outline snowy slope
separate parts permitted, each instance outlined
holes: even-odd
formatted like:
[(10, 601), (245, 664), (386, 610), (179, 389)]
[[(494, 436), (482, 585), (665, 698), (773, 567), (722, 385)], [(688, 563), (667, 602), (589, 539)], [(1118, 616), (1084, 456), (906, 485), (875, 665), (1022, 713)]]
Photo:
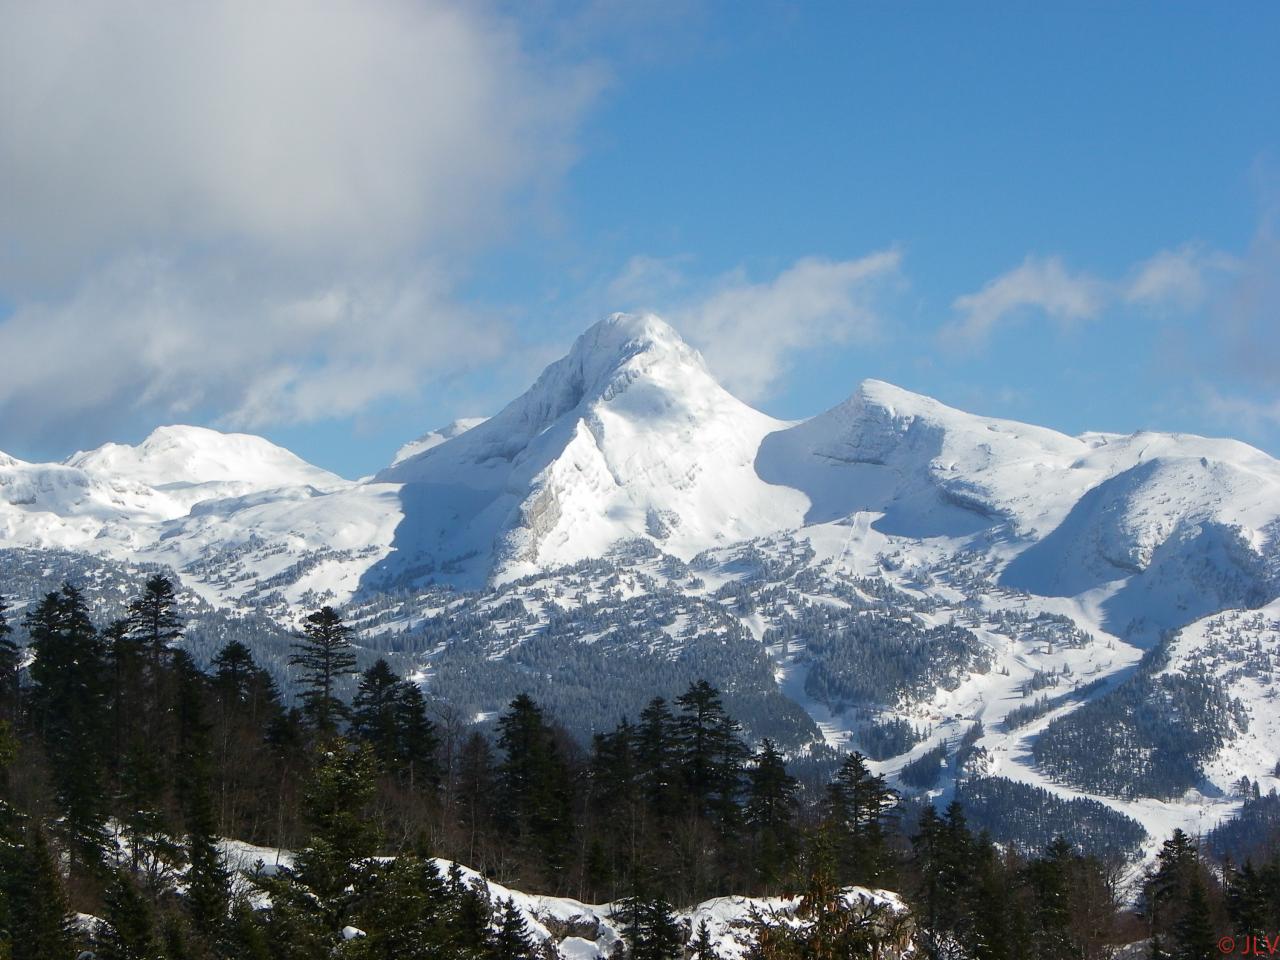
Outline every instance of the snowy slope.
[(477, 418), (462, 418), (454, 421), (444, 427), (430, 431), (400, 447), (394, 457), (391, 465), (393, 466), (427, 451), (470, 430), (484, 422), (487, 418), (479, 417)]
[[(448, 876), (456, 866), (463, 883), (481, 892), (492, 905), (513, 904), (525, 922), (529, 935), (552, 956), (570, 960), (591, 960), (614, 956), (624, 945), (621, 909), (618, 904), (587, 904), (570, 898), (530, 894), (486, 878), (472, 868), (438, 857), (432, 861), (440, 876)], [(768, 924), (799, 927), (806, 922), (795, 916), (799, 898), (756, 898), (725, 895), (676, 912), (676, 920), (690, 949), (700, 925), (705, 923), (716, 953), (723, 960), (745, 960), (755, 940), (753, 925), (758, 919)], [(269, 876), (281, 867), (292, 867), (295, 859), (293, 852), (226, 839), (220, 845), (230, 869), (246, 876), (261, 868)], [(874, 923), (878, 917), (906, 917), (909, 909), (899, 895), (891, 891), (850, 886), (842, 892), (846, 906)], [(884, 947), (883, 960), (898, 960), (915, 954), (910, 922)]]
[(1036, 537), (1055, 527), (1082, 493), (1105, 475), (1105, 471), (1076, 464), (1089, 449), (1085, 442), (1042, 428), (970, 415), (880, 381), (868, 380), (844, 404), (767, 438), (759, 451), (758, 468), (762, 478), (805, 491), (811, 502), (808, 523), (837, 519), (859, 510), (884, 513), (876, 529), (909, 538), (961, 535), (1007, 521), (1020, 536)]
[[(1158, 434), (1068, 436), (1042, 428), (969, 414), (879, 381), (866, 380), (844, 404), (801, 423), (783, 423), (748, 407), (718, 385), (695, 350), (657, 317), (614, 315), (592, 327), (519, 398), (490, 419), (458, 421), (402, 447), (395, 462), (369, 482), (350, 484), (259, 438), (188, 427), (161, 427), (137, 447), (110, 444), (51, 466), (0, 460), (0, 542), (13, 545), (75, 545), (108, 553), (153, 548), (165, 562), (193, 563), (199, 553), (234, 548), (255, 537), (295, 558), (341, 547), (360, 554), (315, 583), (339, 598), (409, 580), (441, 580), (472, 587), (600, 556), (619, 541), (642, 539), (681, 559), (752, 538), (807, 528), (816, 542), (841, 541), (842, 562), (867, 563), (880, 551), (922, 557), (980, 554), (1007, 587), (1047, 596), (1081, 598), (1109, 629), (1148, 637), (1224, 608), (1261, 603), (1277, 594), (1280, 464), (1236, 441)], [(278, 564), (240, 569), (246, 590), (261, 576), (277, 576)]]
[(548, 367), (530, 390), (490, 419), (455, 438), (383, 470), (376, 479), (417, 488), (421, 493), (407, 513), (403, 539), (416, 551), (446, 558), (476, 556), (472, 569), (506, 578), (596, 555), (617, 540), (640, 537), (660, 542), (665, 551), (687, 558), (708, 547), (799, 525), (806, 507), (801, 493), (769, 485), (753, 469), (762, 438), (785, 425), (739, 402), (713, 380), (700, 355), (658, 318), (615, 315), (584, 332), (567, 356)]

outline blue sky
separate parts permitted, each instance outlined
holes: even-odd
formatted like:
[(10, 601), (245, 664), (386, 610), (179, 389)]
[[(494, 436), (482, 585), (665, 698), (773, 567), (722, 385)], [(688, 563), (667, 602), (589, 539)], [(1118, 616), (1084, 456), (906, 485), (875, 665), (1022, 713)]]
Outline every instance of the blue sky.
[(1280, 455), (1280, 8), (1272, 4), (608, 3), (494, 5), (392, 2), (254, 5), (23, 5), (0, 1), (0, 53), (15, 80), (0, 91), (0, 449), (39, 460), (112, 439), (137, 441), (159, 422), (193, 422), (263, 433), (317, 463), (353, 477), (382, 466), (400, 443), (458, 416), (494, 412), (592, 321), (614, 309), (656, 309), (698, 345), (728, 387), (771, 414), (798, 419), (842, 401), (865, 376), (886, 379), (966, 409), (1074, 431), (1155, 429), (1238, 436)]

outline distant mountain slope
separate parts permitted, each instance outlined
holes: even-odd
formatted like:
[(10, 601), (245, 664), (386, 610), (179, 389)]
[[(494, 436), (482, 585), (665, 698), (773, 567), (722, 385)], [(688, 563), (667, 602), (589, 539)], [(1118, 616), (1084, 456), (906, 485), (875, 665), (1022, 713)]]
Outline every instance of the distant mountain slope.
[(614, 315), (594, 325), (524, 393), (492, 418), (458, 421), (402, 447), (394, 463), (369, 481), (351, 484), (259, 438), (192, 427), (162, 427), (136, 447), (112, 443), (47, 466), (0, 459), (0, 544), (78, 546), (103, 553), (149, 551), (164, 563), (191, 564), (200, 556), (239, 550), (237, 583), (210, 592), (210, 600), (231, 602), (301, 558), (345, 553), (309, 578), (307, 589), (338, 597), (431, 581), (474, 587), (601, 556), (616, 544), (640, 538), (678, 559), (760, 536), (858, 521), (881, 549), (978, 555), (1005, 586), (1043, 595), (1086, 598), (1107, 628), (1148, 636), (1227, 607), (1257, 605), (1277, 595), (1280, 463), (1238, 441), (1149, 433), (1071, 437), (1044, 428), (972, 415), (879, 381), (866, 380), (845, 403), (803, 422), (786, 424), (751, 408), (718, 386), (699, 354), (657, 317)]
[(481, 417), (460, 418), (443, 427), (430, 431), (400, 447), (393, 459), (391, 467), (401, 463), (456, 437), (485, 422), (487, 418)]
[[(1037, 791), (1048, 790), (1080, 818), (1089, 796), (1156, 835), (1234, 810), (1228, 785), (1240, 775), (1280, 788), (1268, 737), (1280, 727), (1280, 712), (1260, 685), (1237, 711), (1235, 685), (1273, 668), (1280, 576), (1280, 462), (1243, 443), (1175, 434), (1079, 435), (970, 414), (877, 380), (864, 381), (845, 402), (804, 422), (783, 422), (753, 409), (720, 387), (698, 353), (657, 317), (614, 315), (591, 327), (521, 395), (490, 419), (459, 421), (403, 446), (390, 466), (367, 481), (346, 482), (259, 438), (188, 427), (162, 427), (136, 447), (111, 444), (55, 464), (29, 464), (0, 453), (0, 543), (28, 586), (45, 582), (38, 556), (93, 556), (85, 568), (169, 566), (207, 607), (292, 629), (300, 612), (325, 603), (345, 605), (368, 652), (385, 651), (468, 716), (490, 716), (518, 691), (531, 691), (584, 737), (703, 676), (720, 685), (749, 730), (799, 752), (815, 744), (865, 747), (897, 785), (950, 797), (963, 779), (983, 778), (987, 811), (1016, 809), (1029, 837), (1039, 831)], [(1138, 778), (1123, 752), (1135, 743), (1112, 719), (1130, 716), (1148, 747), (1191, 758), (1175, 776)]]
[(258, 489), (310, 484), (320, 488), (330, 488), (345, 485), (346, 481), (336, 475), (307, 463), (289, 451), (255, 435), (223, 433), (205, 428), (179, 425), (159, 427), (137, 446), (109, 443), (93, 450), (76, 453), (65, 461), (66, 465), (102, 474), (107, 474), (160, 488), (221, 482), (233, 483)]

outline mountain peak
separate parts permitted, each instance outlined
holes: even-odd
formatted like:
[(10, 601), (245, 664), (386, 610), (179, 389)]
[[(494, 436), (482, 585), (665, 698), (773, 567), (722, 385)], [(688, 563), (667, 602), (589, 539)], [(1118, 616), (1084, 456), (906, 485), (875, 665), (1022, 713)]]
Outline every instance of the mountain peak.
[(664, 360), (689, 365), (705, 373), (706, 367), (701, 355), (684, 341), (674, 328), (655, 315), (615, 313), (594, 324), (579, 336), (566, 356), (547, 370), (548, 374), (560, 367), (577, 372), (587, 391), (639, 358), (646, 358), (646, 366), (656, 360)]
[[(571, 414), (583, 416), (593, 404), (616, 400), (641, 381), (658, 390), (684, 397), (724, 393), (708, 371), (700, 354), (686, 343), (674, 329), (655, 315), (615, 313), (593, 324), (577, 338), (566, 355), (547, 366), (531, 387), (490, 419), (450, 440), (448, 447), (455, 452), (466, 449), (465, 457), (471, 461), (501, 460), (510, 462), (536, 438)], [(420, 479), (419, 465), (425, 458), (435, 459), (445, 444), (437, 442), (397, 461), (377, 475), (378, 480), (397, 482)]]
[(153, 486), (218, 482), (239, 482), (262, 488), (293, 485), (336, 486), (343, 482), (340, 477), (305, 462), (289, 451), (255, 435), (223, 432), (208, 428), (188, 425), (167, 425), (156, 428), (138, 445), (108, 443), (93, 450), (78, 452), (65, 461), (66, 465), (128, 478)]

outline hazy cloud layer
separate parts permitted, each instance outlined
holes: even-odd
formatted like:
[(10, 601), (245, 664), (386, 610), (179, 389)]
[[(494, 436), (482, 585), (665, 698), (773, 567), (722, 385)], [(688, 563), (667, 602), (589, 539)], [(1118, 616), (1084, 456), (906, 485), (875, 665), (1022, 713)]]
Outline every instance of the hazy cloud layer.
[(1203, 251), (1193, 244), (1160, 252), (1133, 266), (1125, 279), (1109, 280), (1084, 271), (1073, 271), (1058, 257), (1027, 256), (1023, 263), (985, 284), (979, 291), (957, 297), (951, 304), (956, 318), (942, 329), (944, 339), (973, 346), (982, 344), (1001, 326), (1026, 315), (1042, 315), (1064, 326), (1097, 319), (1116, 304), (1160, 312), (1188, 312), (1205, 305), (1215, 284), (1240, 268), (1236, 260), (1223, 253)]
[(26, 430), (62, 429), (77, 411), (140, 408), (170, 415), (207, 404), (246, 426), (345, 414), (382, 395), (412, 390), (416, 377), (496, 350), (498, 329), (448, 304), (459, 257), (504, 234), (529, 200), (556, 183), (574, 156), (575, 127), (599, 83), (595, 70), (538, 60), (524, 50), (517, 28), (482, 5), (431, 0), (324, 0), (75, 3), (0, 1), (0, 300), (13, 308), (0, 325), (0, 413), (11, 431), (19, 409)]
[(609, 286), (608, 296), (619, 308), (633, 310), (652, 309), (667, 319), (691, 342), (698, 346), (715, 374), (726, 387), (744, 400), (757, 401), (787, 375), (798, 356), (817, 347), (874, 339), (882, 329), (880, 303), (886, 288), (900, 281), (900, 254), (891, 249), (848, 261), (803, 258), (770, 280), (754, 283), (740, 268), (694, 290), (684, 276), (680, 261), (635, 257)]

